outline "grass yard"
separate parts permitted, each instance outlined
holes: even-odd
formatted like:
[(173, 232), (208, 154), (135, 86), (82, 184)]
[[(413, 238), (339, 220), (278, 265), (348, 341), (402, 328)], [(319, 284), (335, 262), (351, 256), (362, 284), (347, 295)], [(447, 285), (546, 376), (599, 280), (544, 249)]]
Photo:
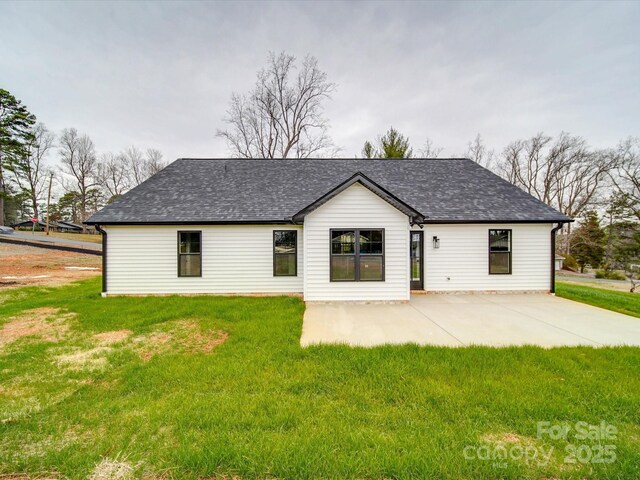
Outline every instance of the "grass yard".
[(592, 305), (604, 308), (621, 313), (637, 317), (640, 317), (640, 294), (606, 289), (596, 288), (567, 283), (556, 282), (556, 292), (557, 296)]
[[(93, 243), (102, 243), (102, 238), (100, 234), (80, 233), (56, 232), (50, 231), (49, 237), (60, 238)], [(30, 231), (21, 231), (18, 233), (27, 234), (32, 234), (36, 236), (46, 236), (46, 233), (41, 231), (32, 232)]]
[[(83, 478), (113, 478), (117, 472), (150, 478), (457, 478), (640, 478), (640, 349), (634, 348), (432, 348), (407, 345), (367, 349), (325, 345), (302, 349), (299, 345), (304, 305), (299, 299), (283, 297), (127, 297), (99, 298), (100, 280), (96, 278), (58, 288), (29, 287), (0, 293), (0, 474)], [(537, 438), (536, 429), (538, 421), (573, 424), (581, 420), (597, 426), (602, 420), (618, 429), (614, 440), (576, 440), (572, 430), (566, 439)], [(580, 462), (607, 444), (616, 445), (614, 463)], [(548, 462), (529, 456), (513, 452), (550, 452)], [(573, 464), (570, 445), (588, 445)], [(497, 459), (484, 459), (484, 452), (498, 452)], [(501, 459), (503, 450), (513, 456)]]

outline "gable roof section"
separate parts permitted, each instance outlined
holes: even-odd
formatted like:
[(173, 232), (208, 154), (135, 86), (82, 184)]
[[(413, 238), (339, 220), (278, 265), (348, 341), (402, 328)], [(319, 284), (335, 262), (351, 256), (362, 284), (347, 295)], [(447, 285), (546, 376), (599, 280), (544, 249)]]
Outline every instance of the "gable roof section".
[(352, 182), (360, 183), (402, 211), (422, 215), (425, 223), (469, 223), (568, 222), (569, 218), (484, 168), (467, 159), (304, 159), (179, 159), (87, 220), (87, 224), (226, 224), (243, 223), (286, 224), (306, 213)]
[(298, 223), (303, 221), (304, 217), (330, 200), (354, 184), (360, 184), (372, 192), (403, 213), (410, 217), (413, 223), (422, 223), (424, 220), (424, 216), (412, 207), (408, 205), (365, 176), (362, 172), (358, 172), (350, 178), (325, 194), (295, 214), (292, 218), (293, 222)]

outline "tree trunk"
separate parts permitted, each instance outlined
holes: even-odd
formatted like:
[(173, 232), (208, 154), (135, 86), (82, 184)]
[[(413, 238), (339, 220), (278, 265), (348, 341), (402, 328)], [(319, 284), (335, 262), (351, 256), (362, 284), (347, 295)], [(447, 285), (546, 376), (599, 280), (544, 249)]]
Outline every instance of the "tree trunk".
[(5, 207), (4, 197), (6, 193), (5, 189), (4, 180), (2, 173), (2, 169), (1, 160), (0, 162), (0, 226), (4, 226), (4, 205)]
[(567, 233), (566, 238), (565, 253), (568, 255), (572, 254), (571, 253), (571, 223), (567, 223)]
[(37, 201), (35, 195), (32, 195), (31, 199), (33, 211), (34, 213), (34, 218), (35, 218), (39, 219), (39, 215)]

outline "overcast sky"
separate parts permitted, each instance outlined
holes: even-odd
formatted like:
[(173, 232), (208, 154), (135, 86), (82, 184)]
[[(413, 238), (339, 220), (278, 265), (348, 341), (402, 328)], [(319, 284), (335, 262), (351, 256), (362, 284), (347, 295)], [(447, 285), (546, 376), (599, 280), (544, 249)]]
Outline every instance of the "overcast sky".
[(585, 137), (595, 147), (610, 146), (628, 135), (640, 135), (640, 2), (608, 3), (514, 3), (288, 2), (284, 3), (92, 2), (0, 3), (0, 85), (20, 99), (53, 131), (72, 126), (92, 137), (99, 151), (117, 151), (129, 145), (159, 148), (169, 161), (179, 157), (221, 157), (229, 153), (223, 141), (215, 137), (233, 91), (246, 92), (254, 85), (256, 72), (265, 64), (269, 51), (286, 51), (299, 57), (314, 55), (338, 89), (325, 107), (332, 137), (344, 156), (359, 155), (363, 142), (393, 126), (409, 136), (417, 151), (428, 137), (448, 155), (464, 154), (467, 142), (480, 132), (489, 145), (499, 150), (510, 140), (530, 136), (541, 130), (553, 135), (565, 130)]

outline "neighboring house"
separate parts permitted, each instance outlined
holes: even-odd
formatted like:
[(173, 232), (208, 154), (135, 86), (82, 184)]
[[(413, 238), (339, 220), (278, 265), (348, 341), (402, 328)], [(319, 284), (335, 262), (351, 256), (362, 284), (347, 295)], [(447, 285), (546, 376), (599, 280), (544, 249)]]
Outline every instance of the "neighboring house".
[[(35, 224), (39, 228), (40, 228), (44, 229), (46, 225), (44, 221), (39, 220), (35, 222), (31, 219), (25, 219), (27, 220), (22, 220), (13, 224), (9, 225), (13, 228), (16, 229), (30, 229), (34, 228), (34, 222)], [(50, 229), (52, 227), (51, 223), (50, 225)]]
[(560, 255), (556, 255), (555, 258), (555, 270), (562, 270), (563, 266), (563, 263), (565, 259), (565, 257)]
[(442, 291), (553, 291), (555, 230), (572, 220), (468, 159), (371, 160), (367, 159), (250, 160), (244, 159), (179, 159), (87, 220), (103, 233), (103, 294), (169, 294), (173, 293), (254, 294), (303, 294), (305, 300), (408, 301), (411, 290)]
[[(51, 231), (62, 232), (72, 232), (77, 233), (83, 230), (82, 226), (77, 225), (70, 222), (60, 221), (49, 221), (49, 227)], [(35, 222), (31, 219), (27, 219), (17, 223), (12, 224), (11, 227), (18, 229), (29, 229), (29, 230), (34, 228), (34, 222), (39, 229), (44, 230), (46, 227), (46, 220), (39, 220)]]
[[(46, 220), (38, 220), (34, 222), (32, 219), (27, 219), (10, 225), (15, 229), (21, 229), (25, 230), (27, 229), (31, 230), (35, 228), (34, 227), (40, 230), (44, 230), (46, 227)], [(49, 221), (49, 227), (51, 231), (58, 231), (59, 227), (58, 223), (54, 221)]]
[(83, 231), (83, 227), (74, 223), (65, 221), (58, 221), (58, 224), (62, 230), (63, 231), (78, 233), (80, 233)]

